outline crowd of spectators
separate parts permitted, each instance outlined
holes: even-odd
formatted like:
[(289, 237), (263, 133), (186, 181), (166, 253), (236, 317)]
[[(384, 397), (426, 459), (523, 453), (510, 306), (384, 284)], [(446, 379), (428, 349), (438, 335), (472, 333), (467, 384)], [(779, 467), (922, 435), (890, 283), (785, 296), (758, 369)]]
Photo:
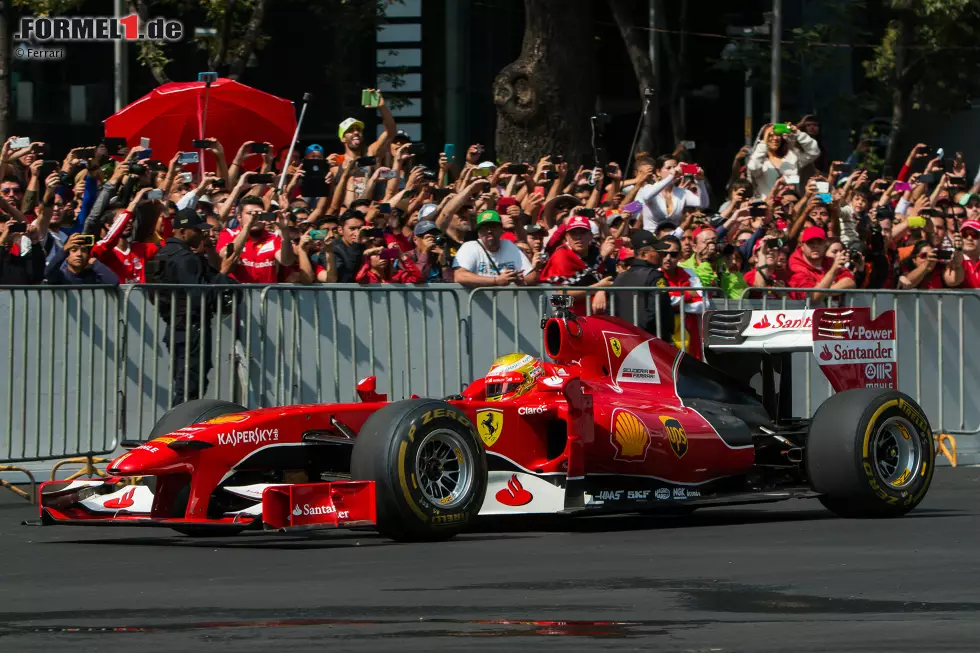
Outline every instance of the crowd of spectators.
[(530, 162), (492, 161), (483, 145), (448, 146), (431, 158), (399, 128), (380, 93), (375, 93), (383, 131), (370, 143), (363, 122), (351, 117), (338, 124), (338, 145), (301, 144), (290, 161), (267, 143), (245, 142), (229, 159), (220, 142), (208, 138), (214, 172), (185, 171), (180, 152), (166, 162), (152, 159), (152, 147), (120, 147), (114, 139), (70, 150), (61, 161), (51, 161), (47, 145), (11, 136), (0, 151), (0, 284), (122, 284), (172, 281), (157, 253), (169, 243), (198, 257), (200, 270), (181, 277), (244, 284), (415, 284), (458, 283), (468, 287), (546, 284), (598, 290), (576, 292), (578, 305), (601, 311), (609, 306), (608, 288), (635, 266), (657, 270), (659, 283), (678, 288), (671, 299), (703, 307), (711, 297), (805, 296), (798, 288), (820, 289), (809, 297), (817, 301), (849, 288), (980, 288), (980, 174), (969, 180), (964, 159), (918, 144), (895, 177), (876, 177), (858, 164), (859, 153), (835, 162), (820, 148), (820, 123), (810, 115), (798, 122), (764, 126), (755, 144), (737, 152), (726, 189), (711, 189), (691, 143), (659, 156), (641, 151), (632, 161), (587, 166), (555, 154)]

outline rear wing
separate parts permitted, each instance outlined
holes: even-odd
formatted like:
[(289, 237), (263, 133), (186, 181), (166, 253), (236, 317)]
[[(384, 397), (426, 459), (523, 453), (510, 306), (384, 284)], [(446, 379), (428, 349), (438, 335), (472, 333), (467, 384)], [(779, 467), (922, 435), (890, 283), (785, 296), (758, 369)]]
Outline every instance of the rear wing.
[(704, 314), (702, 326), (704, 352), (755, 352), (763, 354), (810, 352), (836, 391), (862, 387), (897, 388), (897, 354), (894, 310), (885, 311), (874, 319), (868, 307), (834, 308), (770, 310), (727, 310), (709, 311)]

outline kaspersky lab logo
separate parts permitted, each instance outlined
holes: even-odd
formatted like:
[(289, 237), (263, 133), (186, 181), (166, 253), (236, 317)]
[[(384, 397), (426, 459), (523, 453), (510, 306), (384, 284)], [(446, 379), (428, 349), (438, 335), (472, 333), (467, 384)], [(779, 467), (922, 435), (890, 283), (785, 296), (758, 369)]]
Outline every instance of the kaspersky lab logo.
[(19, 22), (19, 30), (13, 39), (22, 41), (51, 42), (82, 42), (128, 40), (163, 41), (171, 42), (181, 40), (184, 35), (184, 27), (180, 21), (156, 17), (141, 23), (136, 13), (121, 18), (101, 16), (55, 17), (22, 17)]

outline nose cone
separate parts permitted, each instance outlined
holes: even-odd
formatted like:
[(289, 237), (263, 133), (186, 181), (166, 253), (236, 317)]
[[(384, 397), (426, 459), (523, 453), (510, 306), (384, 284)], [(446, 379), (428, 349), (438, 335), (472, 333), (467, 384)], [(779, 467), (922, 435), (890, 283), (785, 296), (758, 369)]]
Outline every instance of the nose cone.
[(153, 441), (124, 454), (112, 461), (106, 470), (110, 474), (120, 476), (147, 475), (156, 475), (172, 469), (179, 461), (181, 457), (179, 453), (174, 451), (164, 444)]

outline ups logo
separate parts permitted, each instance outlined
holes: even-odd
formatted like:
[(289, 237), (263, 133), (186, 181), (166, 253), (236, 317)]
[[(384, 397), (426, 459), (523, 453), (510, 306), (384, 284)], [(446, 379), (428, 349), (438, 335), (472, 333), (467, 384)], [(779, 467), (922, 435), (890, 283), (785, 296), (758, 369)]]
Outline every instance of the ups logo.
[(678, 420), (672, 417), (659, 416), (659, 418), (663, 426), (665, 434), (672, 450), (678, 458), (682, 458), (688, 451), (688, 438), (685, 430)]

